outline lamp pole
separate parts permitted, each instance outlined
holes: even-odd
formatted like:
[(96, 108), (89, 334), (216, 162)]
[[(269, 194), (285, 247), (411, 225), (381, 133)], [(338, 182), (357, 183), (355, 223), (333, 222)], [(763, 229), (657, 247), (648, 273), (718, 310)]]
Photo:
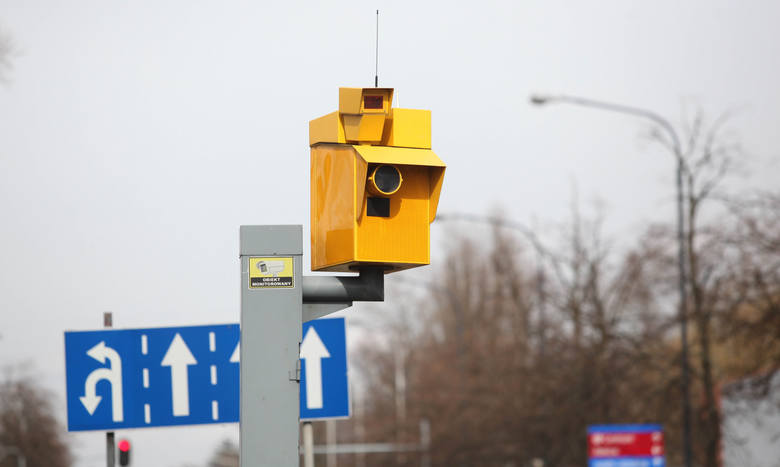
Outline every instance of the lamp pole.
[(652, 122), (664, 131), (670, 139), (671, 148), (676, 161), (677, 215), (678, 261), (679, 315), (681, 338), (681, 387), (683, 398), (683, 435), (684, 463), (685, 467), (691, 467), (692, 450), (691, 445), (691, 414), (689, 380), (689, 372), (687, 330), (687, 302), (686, 271), (685, 263), (686, 253), (684, 226), (684, 202), (683, 179), (685, 167), (680, 140), (673, 126), (664, 118), (654, 112), (639, 108), (567, 95), (556, 95), (552, 96), (538, 95), (532, 95), (530, 99), (531, 103), (539, 106), (551, 103), (563, 103), (599, 109), (635, 116)]

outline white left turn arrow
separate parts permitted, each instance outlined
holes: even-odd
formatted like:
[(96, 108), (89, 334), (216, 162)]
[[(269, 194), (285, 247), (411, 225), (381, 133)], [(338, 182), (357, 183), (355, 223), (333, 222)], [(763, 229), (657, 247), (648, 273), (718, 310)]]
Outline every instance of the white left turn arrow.
[(188, 366), (198, 364), (182, 337), (177, 333), (169, 347), (160, 365), (170, 367), (171, 371), (173, 411), (173, 416), (188, 416), (190, 413), (189, 394), (188, 379)]
[(80, 400), (89, 414), (92, 416), (103, 398), (96, 394), (96, 387), (99, 381), (103, 380), (107, 380), (111, 387), (112, 411), (112, 420), (115, 422), (123, 422), (123, 416), (122, 371), (121, 359), (117, 352), (112, 348), (106, 346), (103, 340), (85, 353), (102, 364), (105, 364), (107, 358), (110, 364), (110, 368), (99, 368), (90, 372), (85, 382), (84, 396)]
[(323, 406), (323, 392), (322, 379), (321, 358), (330, 358), (330, 354), (317, 333), (314, 327), (310, 327), (305, 336), (301, 344), (300, 351), (300, 358), (306, 360), (306, 367), (305, 371), (306, 381), (306, 388), (307, 408), (312, 409), (321, 409)]

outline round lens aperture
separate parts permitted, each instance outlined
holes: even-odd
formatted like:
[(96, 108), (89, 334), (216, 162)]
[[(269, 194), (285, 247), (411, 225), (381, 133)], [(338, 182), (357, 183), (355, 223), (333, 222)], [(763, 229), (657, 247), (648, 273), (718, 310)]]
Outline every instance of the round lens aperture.
[(381, 165), (375, 169), (371, 176), (371, 178), (375, 187), (381, 194), (388, 195), (395, 193), (400, 187), (402, 180), (401, 174), (397, 168), (391, 165)]

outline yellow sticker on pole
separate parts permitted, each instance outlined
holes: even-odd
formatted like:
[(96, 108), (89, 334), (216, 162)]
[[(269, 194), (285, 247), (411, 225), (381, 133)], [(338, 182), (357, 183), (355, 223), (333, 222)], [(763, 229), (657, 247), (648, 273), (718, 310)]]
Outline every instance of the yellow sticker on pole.
[(294, 288), (293, 257), (249, 257), (249, 288)]

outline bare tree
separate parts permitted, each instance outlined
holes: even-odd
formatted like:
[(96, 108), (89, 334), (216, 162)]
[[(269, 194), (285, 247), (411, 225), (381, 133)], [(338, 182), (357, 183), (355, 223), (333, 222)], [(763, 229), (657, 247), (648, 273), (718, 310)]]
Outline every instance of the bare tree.
[[(678, 407), (681, 373), (676, 290), (677, 242), (671, 225), (651, 225), (627, 250), (619, 251), (602, 235), (600, 214), (584, 216), (575, 208), (569, 220), (552, 231), (530, 228), (498, 218), (481, 218), (495, 225), (492, 240), (465, 238), (451, 249), (442, 265), (431, 272), (427, 295), (415, 309), (414, 317), (424, 325), (413, 333), (403, 327), (383, 326), (403, 348), (406, 385), (405, 419), (395, 416), (393, 380), (399, 362), (389, 350), (372, 346), (357, 353), (369, 387), (362, 425), (376, 441), (415, 431), (409, 425), (399, 429), (399, 424), (426, 418), (432, 421), (432, 460), (434, 465), (527, 465), (534, 457), (560, 467), (586, 464), (585, 431), (591, 423), (661, 423), (666, 433), (668, 462), (672, 465), (682, 462), (682, 415)], [(718, 393), (720, 384), (759, 372), (771, 376), (780, 361), (780, 194), (762, 193), (736, 201), (727, 196), (727, 179), (737, 172), (742, 153), (738, 142), (727, 130), (728, 114), (709, 122), (699, 110), (681, 128), (685, 181), (685, 232), (689, 327), (695, 432), (693, 439), (697, 464), (709, 467), (717, 466), (721, 433)], [(371, 459), (371, 465), (415, 465), (415, 459), (386, 456)]]
[[(690, 117), (684, 119), (681, 129), (681, 156), (684, 162), (685, 194), (685, 247), (690, 296), (687, 308), (695, 331), (695, 344), (693, 348), (699, 364), (693, 370), (701, 388), (702, 400), (698, 410), (698, 425), (700, 456), (705, 467), (717, 467), (720, 442), (720, 417), (717, 406), (717, 385), (719, 377), (713, 359), (713, 321), (718, 313), (729, 313), (735, 304), (723, 294), (729, 289), (725, 285), (733, 280), (730, 268), (732, 263), (723, 259), (728, 253), (728, 245), (722, 240), (722, 232), (728, 229), (727, 222), (719, 222), (716, 216), (724, 211), (724, 204), (716, 202), (725, 195), (718, 192), (728, 177), (734, 175), (743, 155), (738, 139), (728, 132), (727, 124), (731, 116), (731, 112), (725, 112), (713, 120), (708, 120), (701, 109), (696, 109)], [(670, 144), (659, 131), (653, 137), (662, 144)], [(705, 218), (706, 208), (710, 208), (710, 219)]]
[[(413, 333), (406, 325), (384, 323), (375, 330), (389, 334), (395, 345), (385, 348), (373, 344), (356, 352), (369, 388), (362, 423), (371, 442), (392, 439), (412, 441), (411, 436), (397, 438), (398, 433), (415, 434), (412, 424), (423, 417), (432, 421), (433, 465), (525, 465), (533, 458), (544, 459), (549, 465), (574, 466), (586, 463), (585, 430), (589, 424), (636, 422), (662, 423), (667, 436), (667, 458), (671, 465), (682, 460), (682, 418), (677, 406), (680, 373), (675, 290), (676, 246), (673, 228), (652, 224), (628, 251), (617, 252), (600, 232), (600, 216), (583, 216), (575, 210), (570, 220), (552, 232), (516, 228), (515, 224), (496, 219), (492, 242), (463, 239), (449, 252), (442, 266), (432, 273), (427, 295), (411, 315), (424, 325)], [(765, 194), (748, 209), (737, 209), (741, 216), (692, 217), (696, 223), (691, 251), (696, 292), (691, 294), (696, 420), (695, 452), (702, 463), (711, 459), (713, 438), (717, 443), (720, 423), (716, 395), (718, 384), (728, 377), (736, 377), (775, 365), (780, 354), (778, 305), (780, 294), (780, 202)], [(405, 419), (399, 419), (393, 390), (398, 364), (391, 347), (404, 347), (406, 380)], [(370, 465), (415, 465), (415, 457), (374, 456)], [(700, 171), (690, 181), (695, 190), (705, 178)]]
[[(51, 394), (37, 386), (30, 379), (15, 379), (9, 376), (0, 385), (0, 446), (13, 448), (25, 457), (28, 467), (67, 467), (71, 465), (71, 454), (63, 435), (64, 431), (56, 417), (51, 402)], [(15, 466), (17, 461), (10, 456), (0, 462), (0, 467)]]
[[(587, 424), (624, 421), (626, 416), (642, 421), (668, 420), (673, 412), (665, 404), (668, 368), (673, 352), (665, 342), (663, 320), (648, 319), (659, 314), (652, 281), (669, 275), (658, 273), (654, 262), (672, 265), (659, 246), (649, 241), (621, 259), (600, 236), (600, 217), (582, 219), (576, 211), (572, 221), (560, 227), (561, 240), (526, 229), (506, 229), (509, 224), (496, 219), (492, 242), (476, 242), (466, 239), (458, 243), (432, 278), (428, 295), (416, 309), (416, 318), (425, 324), (417, 336), (399, 328), (406, 350), (405, 368), (408, 374), (406, 420), (414, 423), (422, 417), (432, 421), (433, 465), (525, 465), (533, 458), (545, 459), (551, 466), (583, 465), (586, 450), (569, 448), (583, 444)], [(394, 356), (375, 347), (359, 351), (361, 366), (371, 370), (365, 374), (371, 381), (368, 432), (390, 438), (400, 420), (393, 417), (392, 390)], [(413, 456), (405, 460), (374, 459), (371, 465), (415, 465)], [(635, 393), (653, 393), (637, 403)], [(407, 434), (416, 431), (407, 425)], [(654, 393), (646, 388), (662, 388)]]
[[(780, 315), (780, 193), (758, 193), (740, 200), (731, 201), (729, 205), (737, 220), (736, 225), (726, 236), (725, 241), (733, 258), (728, 286), (723, 292), (730, 300), (730, 313), (721, 312), (717, 317), (719, 324), (717, 338), (727, 350), (726, 354), (734, 356), (723, 361), (723, 371), (728, 380), (740, 379), (750, 376), (753, 381), (761, 383), (755, 386), (762, 395), (770, 390), (769, 383), (774, 372), (780, 369)], [(763, 374), (764, 378), (755, 378), (755, 374)]]

